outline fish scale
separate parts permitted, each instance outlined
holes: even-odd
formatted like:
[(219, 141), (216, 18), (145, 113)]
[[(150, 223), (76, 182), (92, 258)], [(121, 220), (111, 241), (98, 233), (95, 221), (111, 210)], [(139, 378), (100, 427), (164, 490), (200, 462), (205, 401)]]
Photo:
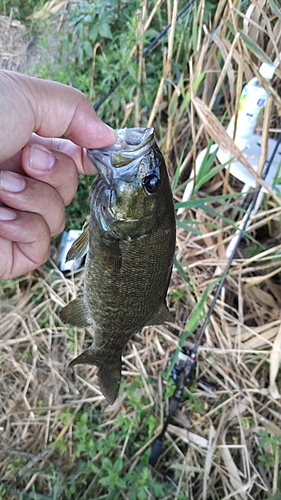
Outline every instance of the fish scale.
[[(71, 249), (69, 258), (74, 258), (84, 252), (82, 246), (87, 252), (83, 293), (61, 310), (61, 317), (66, 322), (79, 327), (93, 326), (94, 340), (90, 347), (71, 362), (71, 366), (82, 363), (99, 366), (98, 375), (101, 389), (108, 402), (112, 404), (117, 397), (121, 378), (121, 358), (123, 350), (131, 336), (147, 325), (174, 321), (166, 305), (166, 296), (170, 278), (175, 247), (175, 217), (172, 194), (164, 159), (155, 142), (153, 128), (150, 129), (122, 129), (117, 131), (119, 139), (116, 144), (103, 150), (89, 150), (89, 156), (94, 162), (100, 175), (97, 181), (93, 184), (90, 194), (90, 223), (84, 227), (84, 231)], [(134, 142), (130, 139), (133, 132)]]
[[(122, 257), (122, 265), (120, 269), (105, 268), (102, 261), (96, 261), (95, 256), (101, 253), (100, 243), (101, 237), (94, 238), (90, 245), (89, 262), (84, 279), (91, 284), (90, 290), (87, 294), (88, 303), (96, 323), (102, 329), (109, 329), (112, 324), (117, 326), (129, 338), (136, 331), (126, 334), (129, 324), (133, 319), (134, 328), (141, 329), (165, 300), (172, 262), (171, 253), (162, 248), (164, 238), (172, 238), (172, 220), (166, 220), (169, 226), (168, 235), (162, 225), (156, 233), (132, 242), (120, 244), (120, 249)], [(93, 227), (93, 231), (97, 234), (97, 228)], [(99, 288), (97, 300), (96, 288)], [(112, 309), (115, 313), (113, 318)], [(116, 298), (112, 302), (112, 297)]]

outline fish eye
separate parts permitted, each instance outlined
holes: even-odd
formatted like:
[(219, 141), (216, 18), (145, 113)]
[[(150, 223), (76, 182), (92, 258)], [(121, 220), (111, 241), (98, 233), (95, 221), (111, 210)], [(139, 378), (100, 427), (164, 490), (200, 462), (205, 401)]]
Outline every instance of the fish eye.
[(151, 175), (146, 176), (143, 181), (143, 184), (146, 190), (149, 194), (153, 194), (157, 192), (160, 186), (160, 180), (155, 174), (151, 174)]

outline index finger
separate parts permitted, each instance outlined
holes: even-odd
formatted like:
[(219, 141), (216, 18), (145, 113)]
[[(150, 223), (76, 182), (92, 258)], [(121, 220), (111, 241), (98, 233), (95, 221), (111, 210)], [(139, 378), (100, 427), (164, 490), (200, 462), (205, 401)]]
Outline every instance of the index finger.
[[(33, 133), (30, 139), (29, 138), (28, 144), (39, 144), (51, 150), (55, 150), (64, 153), (72, 158), (76, 164), (77, 169), (79, 174), (90, 175), (97, 175), (98, 172), (94, 165), (92, 161), (89, 157), (85, 148), (82, 148), (71, 141), (64, 139), (44, 138), (39, 136)], [(28, 164), (28, 159), (29, 149), (25, 148), (23, 152), (24, 158)]]

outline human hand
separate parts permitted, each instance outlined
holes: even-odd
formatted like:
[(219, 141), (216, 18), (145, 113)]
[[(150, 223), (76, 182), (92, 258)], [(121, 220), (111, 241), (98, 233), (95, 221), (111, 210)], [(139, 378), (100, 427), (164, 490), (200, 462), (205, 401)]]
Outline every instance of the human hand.
[[(116, 139), (115, 132), (98, 118), (90, 103), (82, 93), (70, 87), (57, 83), (38, 79), (7, 71), (0, 70), (0, 250), (0, 279), (9, 279), (31, 271), (45, 262), (49, 257), (51, 236), (59, 234), (65, 226), (65, 206), (70, 203), (77, 189), (78, 181), (78, 174), (96, 174), (93, 164), (87, 155), (85, 148), (101, 148), (113, 144)], [(55, 139), (64, 135), (69, 139)]]

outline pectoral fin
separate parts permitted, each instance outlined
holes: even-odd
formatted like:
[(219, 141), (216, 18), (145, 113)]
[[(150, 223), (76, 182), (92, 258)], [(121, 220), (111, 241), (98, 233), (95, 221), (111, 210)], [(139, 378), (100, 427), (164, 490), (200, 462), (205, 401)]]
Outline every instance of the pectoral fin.
[(147, 324), (147, 326), (152, 325), (159, 325), (168, 322), (172, 323), (174, 322), (174, 318), (168, 309), (168, 308), (165, 302), (161, 305), (161, 306), (157, 313), (153, 315)]
[(79, 237), (75, 240), (68, 252), (66, 258), (66, 263), (70, 260), (81, 258), (88, 252), (89, 240), (89, 221), (86, 221), (83, 227), (83, 231)]
[(103, 359), (102, 356), (95, 352), (94, 348), (89, 348), (83, 352), (71, 362), (69, 366), (73, 367), (74, 365), (79, 364), (88, 364), (97, 366), (99, 368), (97, 373), (99, 380), (99, 384), (102, 392), (105, 397), (110, 404), (113, 404), (116, 399), (118, 395), (121, 378), (121, 368), (122, 364), (120, 355), (116, 352), (116, 358), (112, 360)]
[(83, 295), (79, 295), (76, 299), (72, 301), (60, 311), (60, 316), (63, 322), (68, 323), (72, 325), (77, 327), (84, 328), (89, 327), (93, 323), (86, 306), (84, 302)]

